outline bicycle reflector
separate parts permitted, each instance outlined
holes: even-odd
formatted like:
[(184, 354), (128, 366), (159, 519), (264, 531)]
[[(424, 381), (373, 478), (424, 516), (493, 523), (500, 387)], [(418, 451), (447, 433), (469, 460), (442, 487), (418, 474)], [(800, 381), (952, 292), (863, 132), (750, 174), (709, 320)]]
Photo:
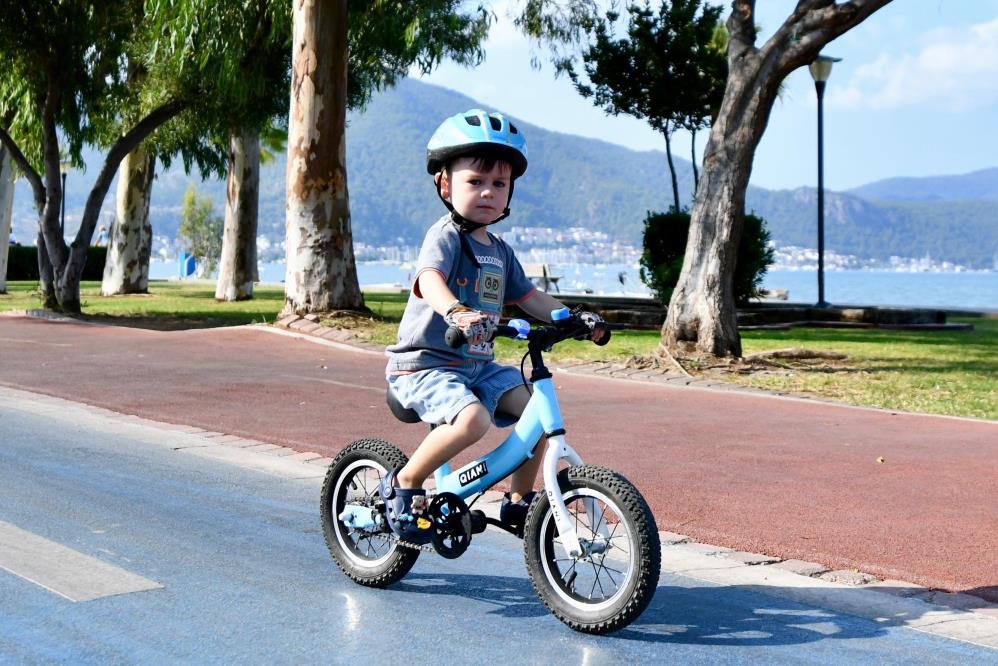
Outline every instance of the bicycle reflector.
[(566, 320), (570, 318), (571, 314), (568, 308), (563, 307), (563, 308), (552, 310), (551, 315), (551, 321), (555, 323)]
[(531, 328), (530, 324), (526, 321), (522, 319), (510, 319), (507, 325), (517, 331), (517, 339), (526, 339)]

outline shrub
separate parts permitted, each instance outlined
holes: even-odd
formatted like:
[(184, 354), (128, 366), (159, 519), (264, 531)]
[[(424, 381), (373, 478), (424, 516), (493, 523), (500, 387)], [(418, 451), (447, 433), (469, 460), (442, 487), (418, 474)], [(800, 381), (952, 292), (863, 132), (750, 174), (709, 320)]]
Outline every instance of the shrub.
[[(7, 280), (39, 280), (37, 250), (36, 246), (21, 246), (15, 245), (9, 247)], [(107, 251), (106, 247), (90, 246), (87, 250), (87, 257), (85, 267), (81, 279), (85, 281), (102, 281)]]
[[(649, 212), (644, 221), (643, 252), (640, 262), (640, 275), (642, 280), (656, 295), (661, 302), (667, 306), (677, 283), (682, 267), (689, 232), (690, 214), (685, 211), (678, 212), (671, 210), (667, 213)], [(742, 235), (737, 254), (733, 288), (736, 301), (741, 306), (757, 293), (768, 266), (773, 262), (773, 249), (768, 245), (770, 238), (763, 219), (753, 214), (745, 214)]]

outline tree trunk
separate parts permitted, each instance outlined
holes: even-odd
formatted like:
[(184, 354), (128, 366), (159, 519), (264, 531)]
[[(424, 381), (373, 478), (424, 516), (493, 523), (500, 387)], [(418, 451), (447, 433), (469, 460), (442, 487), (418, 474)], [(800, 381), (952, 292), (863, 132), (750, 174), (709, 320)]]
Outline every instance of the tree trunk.
[(152, 230), (149, 218), (149, 211), (155, 166), (155, 156), (140, 144), (123, 159), (119, 168), (115, 219), (109, 234), (107, 257), (103, 277), (101, 292), (103, 296), (138, 293), (148, 293), (148, 279), (152, 240)]
[(680, 212), (680, 200), (678, 186), (678, 181), (671, 151), (671, 131), (667, 122), (663, 133), (665, 138), (667, 159), (671, 178), (672, 187), (674, 198), (674, 209), (676, 213)]
[(693, 173), (693, 192), (695, 197), (698, 188), (699, 178), (695, 145), (696, 134), (697, 134), (696, 130), (691, 130), (691, 161)]
[(215, 298), (226, 301), (247, 300), (253, 298), (253, 284), (257, 276), (257, 262), (256, 241), (258, 217), (260, 154), (259, 131), (255, 129), (240, 131), (230, 131), (226, 205), (222, 249)]
[(717, 356), (741, 356), (741, 350), (733, 290), (733, 273), (744, 217), (744, 202), (755, 150), (764, 132), (780, 84), (790, 72), (814, 60), (823, 46), (854, 26), (891, 0), (853, 0), (844, 4), (823, 0), (800, 0), (788, 18), (762, 48), (755, 48), (754, 0), (734, 0), (728, 20), (728, 76), (723, 101), (710, 132), (696, 194), (683, 266), (662, 331), (659, 353), (687, 352), (691, 347), (701, 354)]
[(13, 164), (5, 147), (0, 143), (0, 294), (7, 293), (6, 282), (7, 278), (9, 241), (12, 223), (12, 208), (15, 183), (13, 172)]
[(358, 282), (351, 235), (345, 156), (345, 134), (347, 67), (347, 0), (293, 0), (294, 27), (291, 102), (288, 138), (287, 181), (285, 314), (301, 314), (339, 309), (363, 309), (363, 299)]

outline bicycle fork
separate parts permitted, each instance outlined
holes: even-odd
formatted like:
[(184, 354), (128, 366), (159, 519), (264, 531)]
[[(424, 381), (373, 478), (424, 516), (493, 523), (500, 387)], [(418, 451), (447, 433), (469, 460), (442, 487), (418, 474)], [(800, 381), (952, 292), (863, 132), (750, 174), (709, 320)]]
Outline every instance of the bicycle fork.
[[(548, 436), (548, 443), (543, 462), (543, 472), (545, 489), (552, 511), (559, 536), (567, 549), (570, 557), (578, 558), (587, 554), (581, 545), (575, 525), (571, 519), (558, 483), (558, 461), (563, 458), (571, 465), (583, 465), (583, 459), (565, 442), (565, 435)], [(590, 525), (594, 533), (598, 533), (605, 539), (609, 538), (606, 525), (596, 517), (596, 509), (594, 500), (590, 498), (582, 498)]]

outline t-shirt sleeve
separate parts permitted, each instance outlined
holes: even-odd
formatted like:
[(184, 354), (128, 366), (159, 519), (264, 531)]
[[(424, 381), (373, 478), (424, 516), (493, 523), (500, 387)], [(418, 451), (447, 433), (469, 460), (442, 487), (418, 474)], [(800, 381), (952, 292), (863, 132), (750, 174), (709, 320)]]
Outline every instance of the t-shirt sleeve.
[(455, 230), (448, 229), (448, 225), (437, 223), (428, 230), (423, 242), (417, 261), (413, 292), (415, 296), (422, 298), (418, 281), (419, 275), (428, 270), (433, 270), (441, 273), (446, 281), (451, 273), (460, 251), (459, 245), (460, 241)]
[(531, 295), (536, 291), (536, 287), (526, 276), (521, 264), (510, 247), (504, 244), (507, 254), (507, 258), (506, 263), (508, 267), (507, 285), (505, 293), (504, 304), (506, 305), (520, 303)]

